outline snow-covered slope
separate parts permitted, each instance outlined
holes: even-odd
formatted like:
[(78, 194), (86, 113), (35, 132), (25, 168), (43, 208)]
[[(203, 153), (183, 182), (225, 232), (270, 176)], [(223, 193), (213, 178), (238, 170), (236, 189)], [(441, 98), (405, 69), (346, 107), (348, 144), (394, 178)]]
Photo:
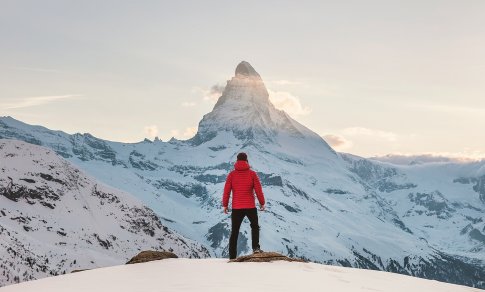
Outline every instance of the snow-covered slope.
[(191, 257), (208, 257), (208, 251), (199, 244), (187, 239), (162, 225), (155, 213), (129, 194), (107, 186), (86, 175), (50, 149), (15, 140), (0, 139), (0, 285), (65, 273), (77, 269), (93, 268), (124, 263), (128, 259), (143, 249), (158, 249), (171, 250), (180, 256)]
[(99, 269), (34, 281), (0, 288), (0, 292), (75, 292), (80, 291), (100, 292), (113, 291), (120, 292), (177, 291), (181, 292), (188, 291), (208, 292), (221, 291), (257, 291), (272, 292), (317, 291), (364, 292), (372, 291), (399, 292), (417, 291), (436, 292), (476, 292), (483, 291), (478, 289), (384, 272), (329, 266), (311, 263), (292, 263), (283, 261), (268, 263), (229, 263), (223, 259), (168, 259), (141, 264), (120, 266)]
[[(167, 226), (188, 237), (210, 247), (213, 255), (226, 257), (231, 218), (221, 212), (221, 197), (223, 185), (238, 152), (248, 152), (250, 165), (259, 173), (267, 200), (267, 211), (260, 214), (262, 248), (323, 263), (383, 270), (475, 286), (485, 287), (484, 249), (485, 245), (485, 162), (464, 164), (446, 163), (400, 166), (335, 152), (322, 138), (272, 105), (261, 77), (246, 61), (236, 67), (236, 74), (228, 83), (212, 112), (205, 115), (200, 123), (198, 132), (192, 139), (133, 143), (121, 143), (102, 140), (89, 134), (69, 134), (23, 123), (10, 117), (0, 118), (0, 138), (17, 139), (48, 147), (103, 182), (135, 195), (158, 214)], [(250, 234), (248, 224), (244, 224), (238, 246), (241, 253), (249, 251)]]

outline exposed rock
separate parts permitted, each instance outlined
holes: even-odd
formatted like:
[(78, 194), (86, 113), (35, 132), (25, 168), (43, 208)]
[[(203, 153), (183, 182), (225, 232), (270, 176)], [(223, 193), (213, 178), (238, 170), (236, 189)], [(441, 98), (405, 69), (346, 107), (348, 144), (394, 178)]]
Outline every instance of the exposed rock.
[(206, 237), (210, 242), (212, 242), (211, 246), (215, 248), (216, 247), (220, 245), (220, 244), (224, 239), (225, 238), (229, 238), (230, 234), (230, 232), (228, 223), (224, 222), (219, 222), (208, 230)]
[(128, 261), (126, 264), (131, 264), (142, 263), (159, 260), (170, 258), (178, 258), (178, 256), (171, 252), (163, 251), (143, 251)]
[(230, 262), (265, 262), (280, 261), (280, 260), (292, 262), (307, 262), (303, 260), (298, 258), (291, 258), (275, 252), (261, 252), (263, 253), (258, 253), (239, 257), (235, 259), (230, 260)]
[(74, 270), (70, 273), (76, 273), (86, 271), (91, 269), (77, 269), (75, 270)]
[(235, 73), (236, 76), (240, 75), (245, 76), (252, 76), (260, 78), (260, 76), (255, 70), (248, 62), (244, 61), (241, 61), (236, 68)]

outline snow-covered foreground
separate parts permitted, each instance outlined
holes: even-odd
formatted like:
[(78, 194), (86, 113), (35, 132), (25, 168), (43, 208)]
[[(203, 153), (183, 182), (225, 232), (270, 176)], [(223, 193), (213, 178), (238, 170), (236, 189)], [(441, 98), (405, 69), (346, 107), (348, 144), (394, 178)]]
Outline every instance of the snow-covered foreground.
[(267, 263), (230, 263), (225, 259), (182, 259), (169, 259), (141, 264), (118, 266), (98, 269), (32, 281), (0, 288), (0, 292), (23, 292), (88, 291), (92, 292), (101, 291), (131, 292), (158, 291), (268, 291), (339, 291), (343, 292), (354, 291), (383, 291), (402, 292), (414, 291), (439, 292), (484, 291), (479, 289), (385, 272), (332, 266), (310, 263), (287, 262), (283, 261)]

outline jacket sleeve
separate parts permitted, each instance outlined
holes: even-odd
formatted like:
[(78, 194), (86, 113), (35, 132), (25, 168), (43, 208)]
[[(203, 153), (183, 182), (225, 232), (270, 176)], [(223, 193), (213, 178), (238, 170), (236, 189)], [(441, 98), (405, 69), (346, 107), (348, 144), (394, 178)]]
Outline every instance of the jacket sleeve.
[(224, 188), (223, 196), (222, 201), (223, 207), (228, 207), (229, 199), (232, 187), (232, 177), (231, 173), (227, 176)]
[(256, 193), (258, 201), (259, 201), (260, 205), (264, 205), (265, 203), (265, 198), (263, 193), (261, 184), (258, 176), (256, 172), (253, 172), (253, 177), (254, 189)]

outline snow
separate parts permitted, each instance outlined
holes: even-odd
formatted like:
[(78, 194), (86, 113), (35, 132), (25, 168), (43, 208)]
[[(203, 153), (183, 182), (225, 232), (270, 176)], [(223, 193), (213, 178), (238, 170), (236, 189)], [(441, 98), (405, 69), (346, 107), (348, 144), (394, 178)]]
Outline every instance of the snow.
[(127, 265), (103, 268), (28, 282), (0, 288), (0, 292), (86, 292), (105, 292), (109, 291), (124, 292), (148, 292), (175, 291), (179, 292), (190, 291), (204, 292), (225, 291), (263, 291), (267, 292), (304, 291), (366, 292), (370, 291), (403, 292), (415, 291), (438, 292), (461, 292), (484, 291), (478, 289), (412, 277), (386, 272), (339, 267), (317, 264), (279, 261), (268, 263), (230, 263), (224, 259), (166, 259), (142, 264)]
[[(323, 263), (341, 264), (345, 263), (363, 267), (389, 268), (389, 264), (397, 264), (409, 274), (438, 275), (450, 281), (484, 285), (475, 275), (484, 270), (485, 250), (484, 241), (470, 233), (485, 234), (485, 196), (475, 190), (479, 176), (485, 175), (485, 162), (456, 164), (439, 162), (410, 165), (396, 165), (342, 153), (337, 153), (319, 136), (272, 105), (262, 79), (254, 74), (237, 74), (228, 83), (223, 94), (211, 112), (205, 115), (199, 126), (198, 136), (187, 141), (124, 143), (106, 141), (87, 134), (68, 134), (22, 123), (12, 118), (0, 118), (0, 137), (27, 141), (40, 144), (53, 150), (96, 179), (138, 199), (162, 218), (164, 224), (181, 235), (209, 248), (212, 256), (224, 257), (227, 253), (230, 218), (221, 212), (221, 195), (225, 176), (231, 169), (237, 153), (243, 151), (249, 154), (249, 162), (255, 171), (272, 178), (279, 178), (279, 182), (266, 180), (263, 187), (267, 201), (267, 211), (260, 214), (262, 248)], [(449, 272), (447, 262), (433, 262), (438, 253), (443, 253), (461, 261), (474, 264), (458, 270), (459, 275), (451, 273), (444, 275), (439, 271)], [(240, 243), (241, 252), (248, 251), (250, 234), (248, 224), (243, 224), (241, 238), (247, 240)], [(468, 178), (476, 180), (469, 183), (455, 182), (459, 178)], [(440, 214), (432, 204), (445, 206)], [(202, 188), (204, 192), (192, 192), (191, 186)], [(214, 237), (210, 231), (214, 226), (219, 228)], [(369, 261), (361, 262), (355, 252)], [(240, 72), (252, 71), (244, 65)], [(425, 193), (424, 201), (416, 198)]]
[(140, 251), (150, 249), (162, 249), (171, 250), (180, 256), (208, 257), (208, 252), (200, 245), (163, 226), (153, 211), (147, 208), (136, 198), (130, 194), (105, 185), (88, 176), (50, 149), (20, 141), (0, 139), (0, 158), (2, 162), (0, 172), (0, 276), (0, 286), (9, 283), (41, 278), (74, 270), (120, 264), (125, 262)]

